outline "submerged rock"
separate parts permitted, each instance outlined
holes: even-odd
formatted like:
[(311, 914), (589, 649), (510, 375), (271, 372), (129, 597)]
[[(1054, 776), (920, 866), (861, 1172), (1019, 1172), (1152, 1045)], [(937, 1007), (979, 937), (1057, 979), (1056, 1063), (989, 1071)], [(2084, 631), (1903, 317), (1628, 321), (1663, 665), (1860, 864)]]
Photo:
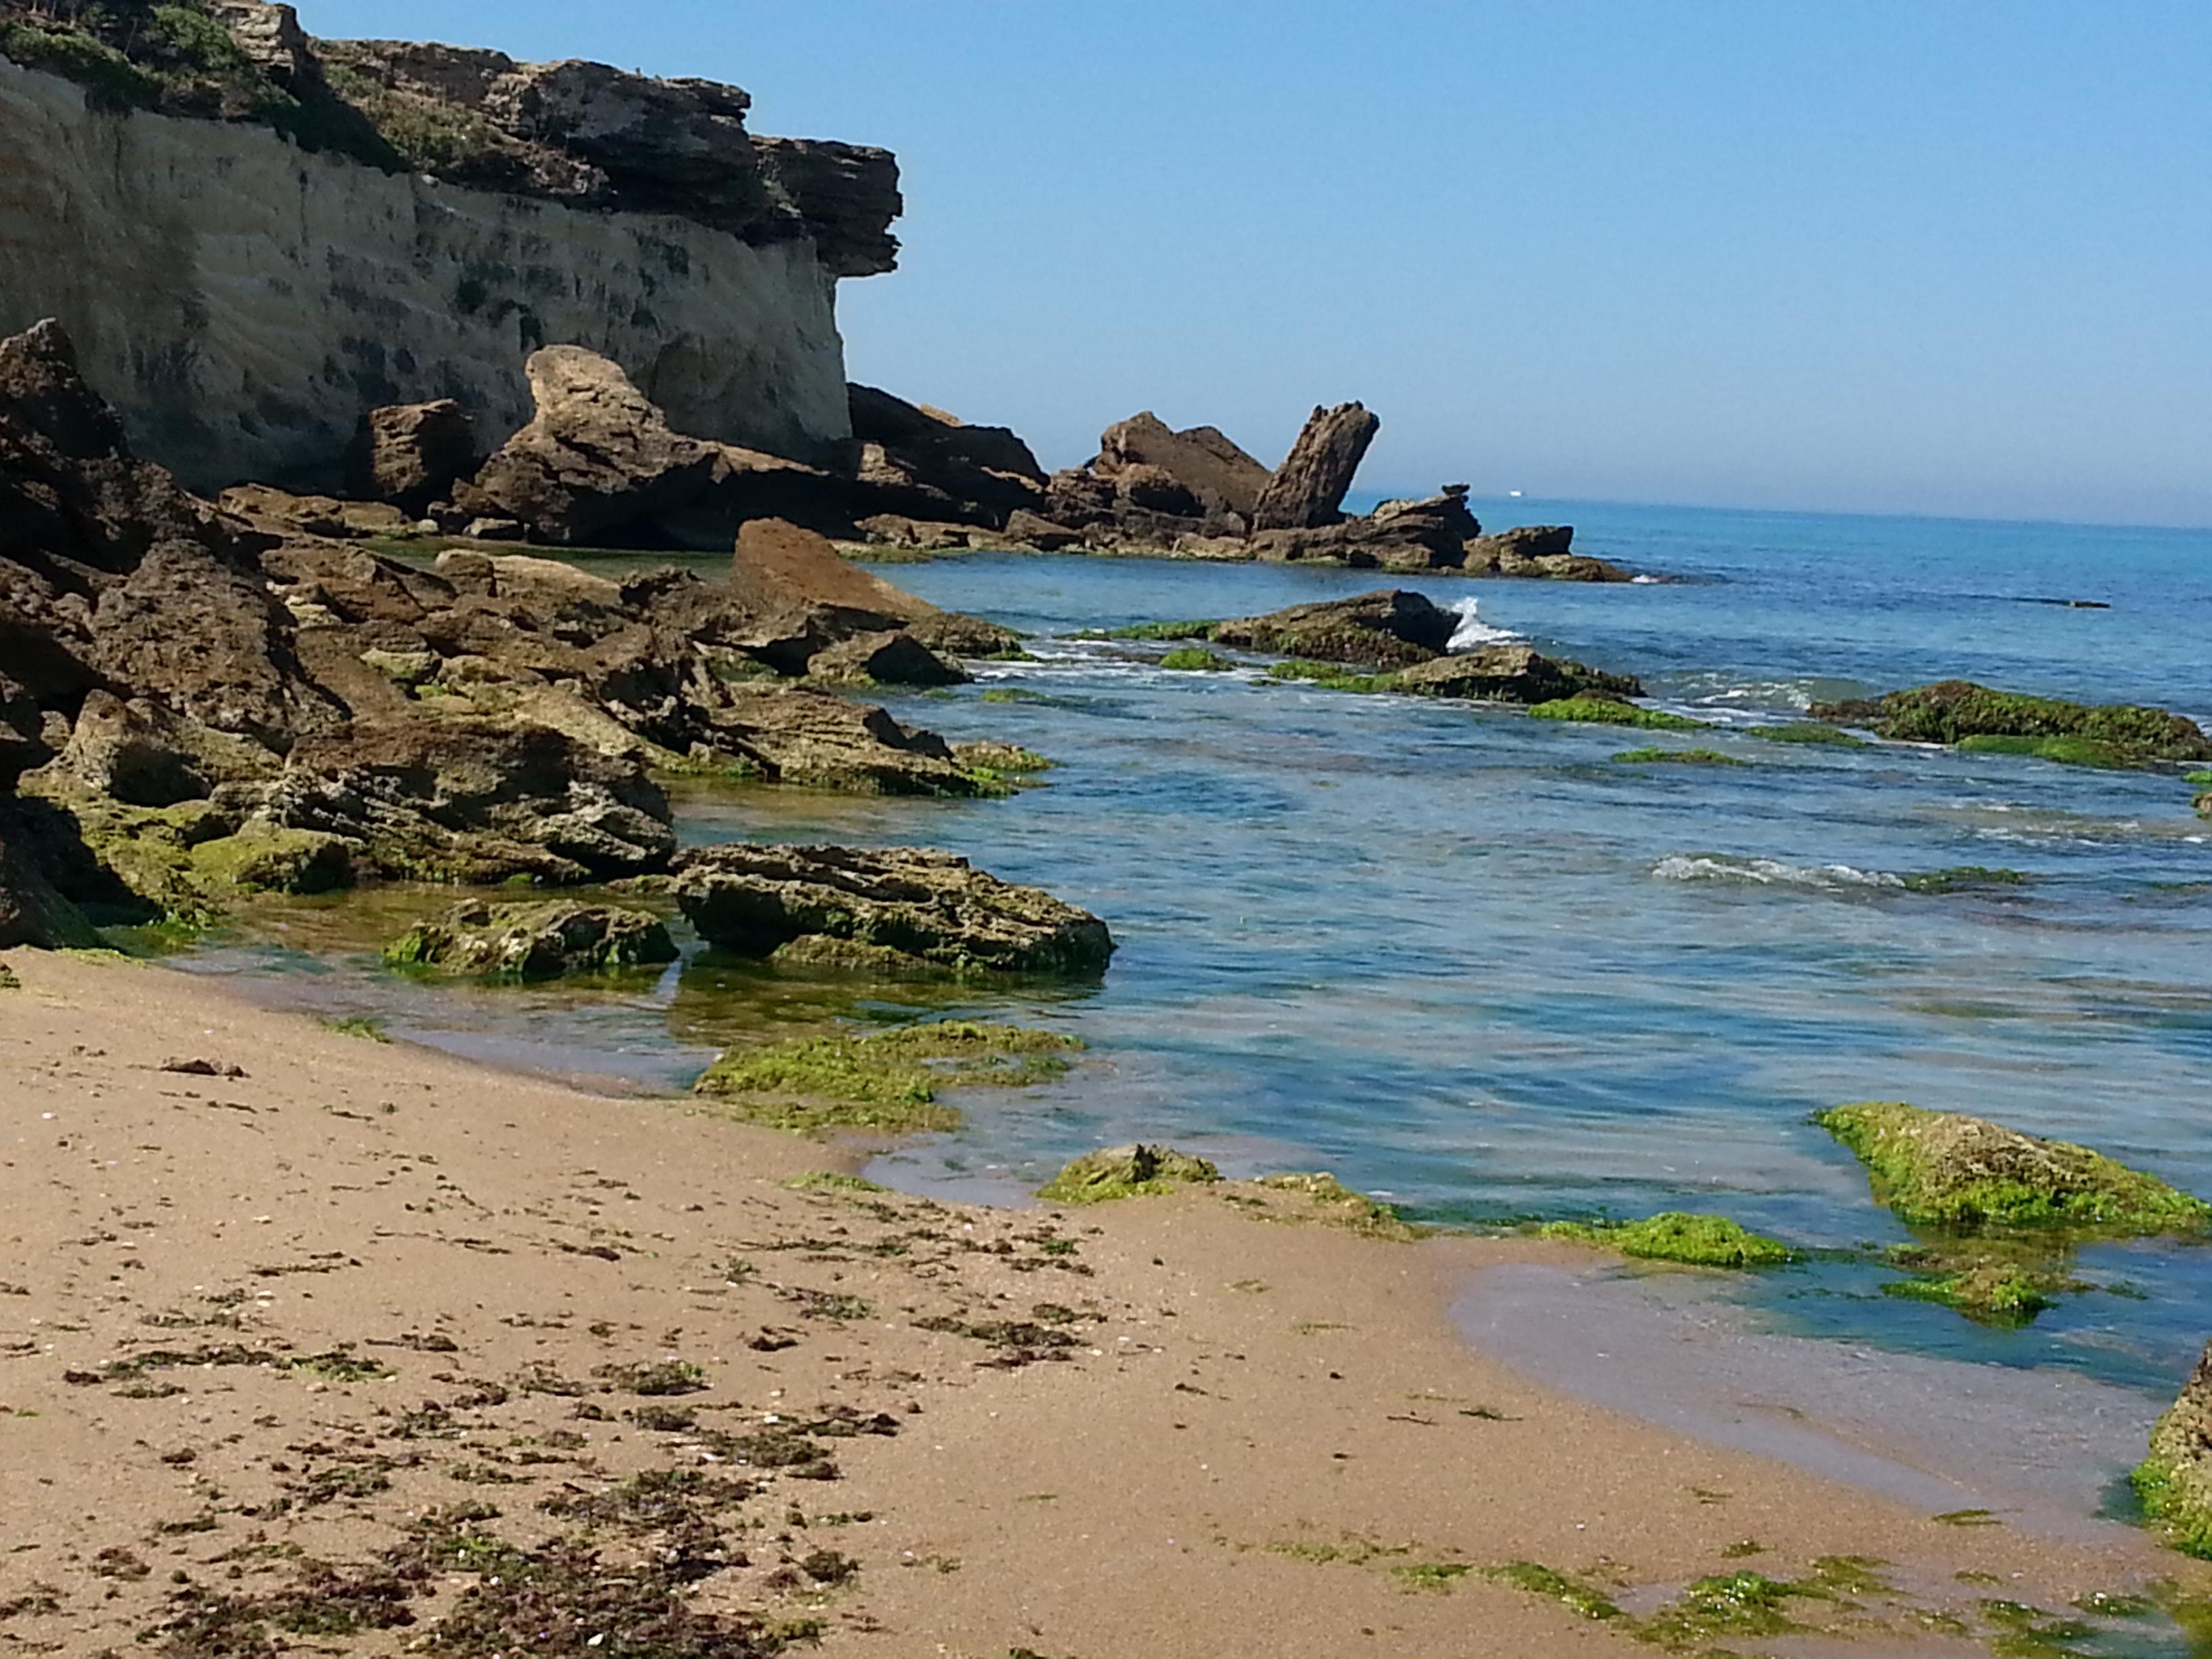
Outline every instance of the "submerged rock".
[(1084, 1048), (1082, 1042), (1057, 1033), (989, 1022), (942, 1020), (875, 1031), (802, 1038), (721, 1054), (695, 1085), (695, 1092), (722, 1102), (727, 1114), (770, 1127), (803, 1132), (837, 1127), (905, 1131), (957, 1127), (959, 1114), (938, 1102), (939, 1089), (962, 1087), (1030, 1087), (1057, 1078), (1069, 1070), (1068, 1054)]
[(1607, 672), (1571, 660), (1547, 658), (1525, 645), (1491, 644), (1469, 652), (1440, 657), (1407, 667), (1397, 675), (1395, 690), (1419, 695), (1534, 704), (1583, 697), (1616, 699), (1643, 696), (1643, 687), (1634, 677)]
[(2212, 1560), (2212, 1343), (2209, 1345), (2174, 1406), (2160, 1419), (2151, 1435), (2148, 1457), (2132, 1473), (2131, 1480), (2147, 1514), (2169, 1543), (2184, 1553)]
[(1212, 631), (1212, 642), (1231, 647), (1319, 661), (1401, 667), (1443, 655), (1460, 620), (1416, 592), (1384, 588), (1348, 599), (1297, 605), (1263, 616), (1222, 621)]
[(2056, 1304), (2057, 1296), (2091, 1288), (2065, 1272), (2062, 1261), (2027, 1261), (2004, 1255), (1975, 1255), (1952, 1249), (1914, 1247), (1892, 1253), (1891, 1260), (1916, 1272), (1913, 1277), (1881, 1285), (1884, 1295), (1948, 1307), (1976, 1322), (2003, 1328), (2024, 1327)]
[(1752, 1232), (1728, 1217), (1669, 1212), (1641, 1220), (1620, 1224), (1554, 1222), (1538, 1229), (1540, 1237), (1600, 1244), (1632, 1257), (1707, 1267), (1739, 1268), (1778, 1266), (1793, 1260), (1794, 1252), (1778, 1242)]
[(1039, 974), (1088, 979), (1103, 974), (1115, 945), (1103, 921), (1038, 889), (1005, 883), (950, 854), (917, 848), (879, 849), (732, 844), (689, 850), (677, 856), (675, 894), (687, 917), (710, 944), (740, 955), (873, 971)]
[(1534, 704), (1528, 713), (1535, 718), (1578, 723), (1617, 726), (1644, 729), (1687, 731), (1707, 729), (1705, 722), (1665, 711), (1641, 707), (1602, 696), (1577, 696)]
[(505, 905), (477, 899), (455, 907), (437, 919), (418, 923), (384, 951), (384, 961), (395, 967), (435, 969), (447, 974), (534, 982), (574, 974), (603, 974), (673, 962), (679, 954), (660, 919), (647, 913), (610, 906), (549, 902)]
[(1163, 1194), (1188, 1185), (1210, 1185), (1222, 1180), (1218, 1168), (1206, 1160), (1164, 1146), (1137, 1144), (1088, 1153), (1070, 1162), (1036, 1194), (1048, 1201), (1074, 1204), (1100, 1202), (1134, 1196)]
[(1952, 679), (1862, 702), (1815, 704), (1809, 712), (1814, 720), (1866, 726), (1886, 738), (1956, 745), (1973, 751), (2025, 753), (2071, 763), (2121, 767), (2212, 759), (2212, 739), (2192, 720), (2167, 711), (2133, 705), (2094, 706), (1992, 690), (1967, 681)]
[(1903, 1103), (1877, 1102), (1836, 1107), (1814, 1118), (1867, 1166), (1875, 1198), (1905, 1222), (1972, 1231), (1986, 1227), (2061, 1227), (2124, 1237), (2201, 1231), (2212, 1224), (2212, 1205), (2079, 1145), (2031, 1136), (1971, 1115), (1924, 1110)]

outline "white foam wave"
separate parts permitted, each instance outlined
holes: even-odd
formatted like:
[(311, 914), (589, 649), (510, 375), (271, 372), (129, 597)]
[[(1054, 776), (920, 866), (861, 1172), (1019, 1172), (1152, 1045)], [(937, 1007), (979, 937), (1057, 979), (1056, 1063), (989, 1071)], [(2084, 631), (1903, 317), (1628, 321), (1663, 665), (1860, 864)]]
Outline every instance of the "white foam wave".
[(1474, 650), (1483, 645), (1511, 641), (1519, 637), (1509, 630), (1482, 623), (1478, 617), (1479, 599), (1469, 596), (1447, 608), (1460, 619), (1447, 645), (1447, 651), (1455, 653)]
[(1656, 878), (1681, 881), (1710, 881), (1746, 885), (1801, 887), (1825, 890), (1900, 888), (1903, 884), (1900, 877), (1888, 872), (1864, 871), (1843, 864), (1813, 866), (1798, 866), (1778, 860), (1715, 854), (1673, 854), (1661, 860), (1651, 871)]

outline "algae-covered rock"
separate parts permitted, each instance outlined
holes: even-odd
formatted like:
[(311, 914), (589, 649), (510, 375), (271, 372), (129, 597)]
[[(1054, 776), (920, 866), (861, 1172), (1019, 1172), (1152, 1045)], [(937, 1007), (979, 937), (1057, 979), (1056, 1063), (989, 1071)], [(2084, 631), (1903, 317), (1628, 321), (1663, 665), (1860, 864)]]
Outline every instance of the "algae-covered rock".
[(1168, 671), (1211, 672), (1228, 671), (1235, 665), (1230, 660), (1218, 653), (1202, 647), (1192, 646), (1170, 650), (1159, 659), (1158, 666)]
[(1540, 702), (1529, 708), (1532, 718), (1662, 730), (1700, 730), (1706, 724), (1690, 718), (1603, 697), (1576, 696)]
[(2171, 1545), (2189, 1554), (2212, 1560), (2212, 1343), (2209, 1345), (2174, 1406), (2159, 1419), (2151, 1434), (2148, 1457), (2132, 1473), (2131, 1480), (2149, 1519)]
[(2167, 711), (2132, 705), (2096, 706), (1996, 690), (1963, 680), (1948, 680), (1862, 702), (1813, 705), (1814, 719), (1866, 725), (1884, 738), (2037, 755), (2075, 763), (2126, 766), (2212, 759), (2212, 740), (2194, 721)]
[(1632, 1257), (1707, 1267), (1740, 1268), (1783, 1265), (1793, 1258), (1793, 1251), (1778, 1242), (1752, 1232), (1730, 1218), (1670, 1211), (1640, 1220), (1618, 1224), (1555, 1222), (1539, 1228), (1539, 1237), (1598, 1244)]
[(2028, 876), (2007, 867), (1972, 866), (1953, 866), (1937, 870), (1903, 873), (1899, 881), (1907, 890), (1926, 894), (1942, 894), (1969, 890), (2021, 887), (2028, 884)]
[(1612, 757), (1615, 763), (1628, 764), (1674, 764), (1741, 767), (1749, 763), (1709, 748), (1697, 747), (1677, 749), (1647, 747), (1617, 753)]
[(1443, 611), (1417, 592), (1385, 589), (1344, 599), (1300, 605), (1261, 617), (1227, 620), (1216, 624), (1210, 635), (1214, 643), (1251, 651), (1339, 663), (1402, 666), (1442, 655), (1459, 622), (1455, 613)]
[(2201, 1231), (2212, 1222), (2212, 1205), (2081, 1146), (2030, 1136), (1967, 1115), (1934, 1112), (1901, 1103), (1877, 1102), (1842, 1106), (1818, 1114), (1814, 1121), (1855, 1153), (1867, 1167), (1875, 1199), (1905, 1222), (1959, 1229), (2054, 1226), (2124, 1236)]
[(939, 1102), (938, 1091), (953, 1087), (1027, 1087), (1064, 1075), (1082, 1042), (1058, 1033), (988, 1022), (944, 1020), (864, 1033), (800, 1038), (748, 1050), (733, 1050), (718, 1058), (695, 1085), (695, 1092), (720, 1103), (723, 1110), (746, 1121), (799, 1132), (842, 1127), (903, 1131), (956, 1127), (959, 1114)]
[(1218, 1168), (1206, 1160), (1164, 1146), (1137, 1144), (1088, 1153), (1069, 1163), (1036, 1195), (1052, 1202), (1076, 1204), (1108, 1201), (1133, 1196), (1164, 1194), (1187, 1185), (1210, 1185), (1222, 1180)]
[(1882, 1284), (1882, 1293), (1895, 1297), (1928, 1302), (1951, 1308), (1978, 1323), (2003, 1327), (2026, 1326), (2054, 1304), (2058, 1292), (2085, 1288), (2063, 1273), (2040, 1272), (2004, 1260), (1984, 1260), (1960, 1268)]
[(1836, 726), (1819, 721), (1794, 721), (1778, 726), (1743, 727), (1743, 735), (1769, 741), (1796, 744), (1852, 748), (1869, 747), (1867, 741)]
[(1307, 1220), (1341, 1229), (1363, 1237), (1405, 1243), (1424, 1236), (1424, 1230), (1404, 1221), (1395, 1207), (1343, 1185), (1333, 1174), (1323, 1172), (1280, 1173), (1260, 1176), (1254, 1184), (1269, 1194), (1280, 1194), (1307, 1200), (1298, 1212), (1281, 1212), (1270, 1206), (1265, 1212), (1272, 1218)]
[(676, 896), (686, 915), (712, 945), (738, 954), (787, 961), (802, 955), (829, 965), (933, 970), (957, 975), (1007, 973), (1095, 977), (1103, 974), (1115, 946), (1101, 920), (1038, 889), (1003, 882), (952, 854), (920, 848), (878, 849), (732, 844), (687, 851), (676, 859)]
[(1523, 645), (1494, 643), (1414, 665), (1400, 672), (1394, 689), (1411, 694), (1533, 705), (1579, 697), (1616, 699), (1643, 695), (1643, 687), (1634, 677), (1607, 672), (1570, 659), (1548, 658)]
[(385, 960), (392, 966), (434, 969), (444, 973), (516, 981), (538, 981), (568, 975), (611, 973), (676, 961), (678, 952), (661, 920), (650, 914), (617, 907), (554, 902), (518, 904), (472, 901), (455, 907), (436, 920), (417, 923), (384, 952)]

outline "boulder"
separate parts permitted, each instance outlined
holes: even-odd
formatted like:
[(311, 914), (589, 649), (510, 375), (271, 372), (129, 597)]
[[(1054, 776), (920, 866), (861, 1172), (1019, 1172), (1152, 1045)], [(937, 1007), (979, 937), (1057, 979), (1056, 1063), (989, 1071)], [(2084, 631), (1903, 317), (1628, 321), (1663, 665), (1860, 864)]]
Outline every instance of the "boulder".
[(1574, 532), (1571, 526), (1519, 526), (1481, 538), (1468, 549), (1468, 561), (1494, 566), (1503, 562), (1522, 562), (1571, 552)]
[(1571, 553), (1572, 526), (1524, 526), (1470, 539), (1464, 547), (1464, 568), (1468, 574), (1601, 582), (1624, 582), (1634, 580), (1629, 572), (1604, 560)]
[(1199, 494), (1164, 468), (1148, 464), (1133, 464), (1124, 466), (1113, 476), (1116, 502), (1159, 514), (1195, 520), (1203, 516), (1207, 508)]
[(956, 664), (937, 654), (905, 630), (897, 630), (856, 635), (815, 653), (807, 663), (808, 678), (819, 684), (860, 686), (879, 685), (929, 687), (967, 683), (971, 678)]
[(675, 896), (702, 937), (718, 948), (747, 957), (939, 970), (955, 974), (1002, 973), (1093, 978), (1103, 974), (1115, 945), (1103, 921), (1037, 889), (1005, 883), (948, 853), (908, 848), (866, 851), (835, 847), (728, 845), (690, 850), (675, 859)]
[(473, 424), (459, 404), (450, 398), (378, 408), (368, 412), (347, 459), (347, 488), (364, 501), (392, 503), (418, 517), (445, 496), (454, 483), (476, 471), (481, 453)]
[(1633, 677), (1598, 671), (1572, 660), (1546, 658), (1527, 646), (1491, 643), (1469, 652), (1434, 658), (1403, 669), (1396, 677), (1394, 689), (1411, 694), (1528, 704), (1586, 696), (1615, 699), (1643, 696), (1643, 688)]
[(1297, 605), (1265, 616), (1221, 622), (1213, 630), (1212, 642), (1233, 648), (1322, 661), (1401, 667), (1443, 654), (1458, 625), (1458, 617), (1412, 591), (1383, 589), (1345, 599)]
[(1047, 476), (1028, 444), (1008, 428), (971, 425), (940, 410), (913, 404), (876, 388), (852, 383), (848, 391), (854, 439), (912, 457), (950, 462), (1043, 485)]
[(2133, 1472), (2132, 1482), (2154, 1526), (2177, 1548), (2202, 1559), (2212, 1559), (2212, 1344), (2209, 1344), (2176, 1402), (2157, 1422), (2150, 1437), (2148, 1458)]
[(1456, 569), (1462, 564), (1468, 539), (1480, 534), (1480, 526), (1466, 506), (1468, 486), (1455, 483), (1431, 497), (1384, 502), (1369, 514), (1312, 528), (1260, 531), (1250, 538), (1251, 550), (1259, 559), (1280, 562), (1335, 561), (1354, 568), (1378, 568), (1395, 572)]
[(360, 724), (299, 744), (283, 777), (267, 789), (260, 811), (275, 824), (337, 836), (362, 848), (357, 865), (389, 878), (495, 883), (520, 875), (562, 884), (635, 874), (657, 868), (675, 848), (665, 797), (646, 777), (635, 757), (608, 755), (551, 728), (480, 715), (426, 715)]
[(527, 982), (580, 974), (605, 974), (674, 962), (679, 954), (660, 918), (647, 913), (611, 906), (550, 902), (503, 904), (477, 899), (453, 908), (436, 919), (417, 923), (383, 953), (392, 966), (436, 969), (441, 973)]
[(1357, 402), (1328, 408), (1316, 407), (1288, 455), (1261, 492), (1249, 517), (1252, 530), (1316, 528), (1336, 522), (1346, 495), (1381, 422)]
[(769, 685), (729, 685), (706, 729), (706, 747), (728, 755), (768, 781), (864, 793), (959, 798), (1002, 793), (1003, 789), (962, 765), (941, 736), (905, 726), (884, 710), (817, 691)]
[(534, 419), (487, 459), (471, 483), (456, 487), (455, 502), (466, 512), (520, 521), (542, 540), (567, 544), (586, 544), (690, 505), (726, 467), (720, 447), (679, 434), (615, 362), (580, 347), (556, 344), (532, 353), (526, 366), (537, 410)]
[(1211, 498), (1224, 509), (1249, 520), (1270, 477), (1267, 468), (1216, 428), (1208, 425), (1175, 432), (1151, 411), (1146, 411), (1108, 428), (1101, 436), (1099, 454), (1091, 464), (1091, 471), (1099, 477), (1115, 480), (1134, 466), (1158, 468), (1197, 499)]
[(1046, 552), (1058, 552), (1079, 545), (1085, 540), (1083, 532), (1025, 509), (1011, 514), (1005, 526), (1005, 540)]

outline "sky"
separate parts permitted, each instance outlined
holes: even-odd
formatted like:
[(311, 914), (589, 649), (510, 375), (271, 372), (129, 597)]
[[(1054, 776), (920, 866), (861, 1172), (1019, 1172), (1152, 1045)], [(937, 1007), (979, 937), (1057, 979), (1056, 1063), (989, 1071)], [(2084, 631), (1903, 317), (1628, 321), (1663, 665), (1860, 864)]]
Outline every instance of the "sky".
[(632, 0), (622, 6), (493, 0), (304, 0), (301, 20), (316, 34), (422, 38), (734, 82), (753, 94), (755, 131), (884, 145), (900, 155), (907, 204), (900, 270), (841, 286), (850, 376), (1025, 434), (1049, 466), (1087, 459), (1107, 423), (1146, 408), (1176, 426), (1213, 423), (1273, 465), (1315, 403), (1362, 399), (1383, 422), (1360, 484), (1397, 494), (1465, 481), (1483, 495), (2212, 526), (2212, 7), (2199, 0), (1527, 0), (1522, 3), (1290, 0)]

